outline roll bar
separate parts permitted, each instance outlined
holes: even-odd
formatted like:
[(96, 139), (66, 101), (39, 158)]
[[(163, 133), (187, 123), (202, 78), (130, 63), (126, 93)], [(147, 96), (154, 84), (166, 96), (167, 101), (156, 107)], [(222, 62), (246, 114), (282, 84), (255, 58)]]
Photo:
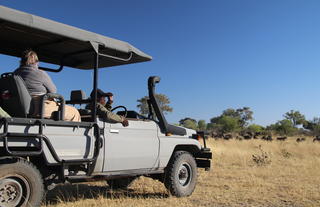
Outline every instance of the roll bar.
[(59, 65), (61, 66), (57, 69), (53, 69), (45, 67), (38, 66), (40, 67), (38, 68), (45, 71), (54, 72), (61, 72), (63, 70), (64, 66), (63, 65)]
[[(92, 115), (92, 121), (96, 123), (96, 117), (97, 117), (96, 113), (97, 111), (96, 107), (97, 103), (97, 98), (98, 78), (99, 58), (100, 57), (110, 58), (119, 61), (127, 62), (131, 60), (133, 56), (133, 52), (130, 52), (128, 58), (122, 58), (106, 54), (100, 53), (99, 50), (99, 44), (94, 42), (90, 42), (92, 47), (92, 51), (94, 51), (94, 66), (93, 71), (94, 69), (93, 85), (93, 89), (94, 93), (93, 94), (93, 98), (91, 101), (94, 107), (93, 106)], [(54, 69), (45, 67), (39, 67), (39, 69), (44, 70), (50, 72), (60, 72), (64, 69), (63, 60), (62, 58), (60, 67), (58, 69)], [(65, 56), (70, 56), (80, 54), (86, 52), (88, 52), (88, 50), (84, 51), (80, 51), (76, 53), (68, 54)], [(57, 98), (61, 100), (63, 104), (62, 103), (63, 107), (65, 103), (62, 97), (55, 97), (53, 98)], [(62, 117), (64, 113), (62, 110)], [(45, 97), (48, 98), (52, 98), (50, 97)]]

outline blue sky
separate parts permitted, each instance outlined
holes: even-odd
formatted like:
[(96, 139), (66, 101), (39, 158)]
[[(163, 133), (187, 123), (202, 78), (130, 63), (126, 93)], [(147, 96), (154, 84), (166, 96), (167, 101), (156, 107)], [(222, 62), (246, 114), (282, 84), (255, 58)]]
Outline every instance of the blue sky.
[[(319, 115), (320, 97), (318, 95), (320, 71), (320, 1), (312, 0), (204, 0), (200, 1), (190, 0), (112, 0), (108, 1), (96, 0), (60, 1), (49, 1), (31, 0), (27, 1), (15, 0), (1, 0), (1, 5), (20, 10), (125, 41), (130, 43), (153, 57), (151, 62), (101, 69), (99, 88), (115, 93), (115, 105), (124, 105), (136, 111), (137, 99), (147, 95), (147, 78), (152, 75), (158, 75), (163, 79), (156, 90), (169, 96), (174, 112), (167, 115), (168, 121), (177, 123), (180, 119), (187, 117), (209, 121), (212, 117), (220, 115), (224, 109), (248, 106), (254, 111), (254, 123), (267, 125), (283, 118), (283, 114), (292, 109), (301, 111), (309, 119)], [(88, 95), (91, 90), (91, 73), (86, 71), (67, 69), (59, 74), (49, 73), (58, 88), (58, 92), (69, 98), (70, 90), (83, 89)], [(0, 55), (0, 73), (14, 70), (18, 65), (18, 59)]]

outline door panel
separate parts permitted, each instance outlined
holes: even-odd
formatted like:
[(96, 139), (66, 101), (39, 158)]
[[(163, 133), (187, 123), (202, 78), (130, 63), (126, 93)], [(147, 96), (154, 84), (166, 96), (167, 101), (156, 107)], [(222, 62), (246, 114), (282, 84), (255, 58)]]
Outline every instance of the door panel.
[(158, 127), (156, 123), (152, 121), (130, 120), (128, 127), (123, 127), (121, 123), (113, 124), (106, 124), (105, 133), (105, 154), (106, 154), (104, 167), (104, 171), (115, 171), (122, 170), (139, 169), (150, 168), (154, 167), (158, 159), (159, 147), (159, 140), (157, 134)]

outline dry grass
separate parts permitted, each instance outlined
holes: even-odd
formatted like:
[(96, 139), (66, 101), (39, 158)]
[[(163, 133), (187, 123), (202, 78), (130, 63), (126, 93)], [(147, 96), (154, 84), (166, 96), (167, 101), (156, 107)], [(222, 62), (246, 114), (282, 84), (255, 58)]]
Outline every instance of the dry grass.
[(300, 143), (296, 143), (293, 139), (283, 142), (276, 141), (272, 142), (268, 142), (260, 140), (238, 141), (234, 140), (228, 141), (221, 140), (215, 141), (211, 139), (209, 144), (214, 153), (213, 166), (210, 172), (199, 170), (198, 184), (195, 191), (192, 196), (185, 198), (176, 198), (168, 195), (168, 194), (162, 183), (146, 178), (141, 178), (134, 182), (128, 191), (116, 191), (112, 192), (103, 182), (87, 185), (83, 184), (68, 186), (58, 187), (47, 196), (47, 202), (42, 206), (53, 207), (58, 207), (111, 206), (173, 206), (177, 207), (202, 206), (320, 206), (320, 143), (314, 143), (310, 140)]

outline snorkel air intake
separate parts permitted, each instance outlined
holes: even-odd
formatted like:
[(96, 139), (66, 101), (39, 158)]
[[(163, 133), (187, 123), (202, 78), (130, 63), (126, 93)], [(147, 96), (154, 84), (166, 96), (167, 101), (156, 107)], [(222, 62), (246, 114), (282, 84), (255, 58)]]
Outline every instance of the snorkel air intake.
[(149, 102), (148, 100), (149, 106), (149, 114), (151, 114), (151, 116), (153, 112), (150, 109), (154, 108), (153, 109), (158, 119), (160, 128), (162, 132), (163, 133), (167, 135), (171, 135), (169, 134), (176, 135), (182, 135), (180, 136), (186, 135), (186, 130), (183, 128), (168, 124), (165, 118), (157, 100), (155, 96), (155, 85), (160, 82), (160, 77), (156, 76), (150, 76), (148, 80)]

